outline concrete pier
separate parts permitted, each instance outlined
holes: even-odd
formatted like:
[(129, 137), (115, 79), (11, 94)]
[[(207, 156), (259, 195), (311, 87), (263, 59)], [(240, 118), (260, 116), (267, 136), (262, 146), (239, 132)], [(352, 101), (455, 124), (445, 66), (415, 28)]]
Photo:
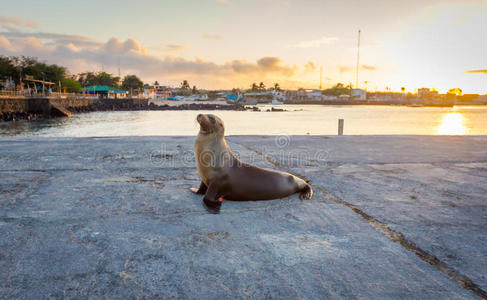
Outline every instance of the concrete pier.
[(382, 299), (477, 299), (486, 295), (487, 285), (487, 137), (393, 136), (292, 136), (284, 146), (273, 136), (234, 136), (227, 139), (230, 146), (244, 161), (266, 167), (290, 171), (309, 180), (316, 192), (312, 200), (302, 202), (296, 195), (280, 200), (252, 202), (224, 201), (220, 215), (210, 215), (201, 207), (201, 197), (191, 193), (188, 189), (199, 185), (192, 149), (194, 137), (50, 138), (38, 139), (0, 138), (0, 298), (196, 298), (200, 299), (275, 298), (337, 299), (343, 298)]

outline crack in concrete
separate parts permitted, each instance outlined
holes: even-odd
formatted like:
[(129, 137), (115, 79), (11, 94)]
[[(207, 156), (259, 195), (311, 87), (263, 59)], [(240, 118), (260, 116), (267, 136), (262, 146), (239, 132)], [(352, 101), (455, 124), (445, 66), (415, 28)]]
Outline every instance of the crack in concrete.
[[(318, 186), (312, 185), (312, 187), (318, 190), (334, 201), (334, 202), (345, 206), (360, 216), (369, 224), (384, 235), (393, 242), (398, 243), (405, 249), (413, 253), (422, 260), (435, 267), (450, 278), (454, 280), (464, 288), (471, 291), (476, 295), (484, 299), (487, 299), (487, 292), (467, 277), (435, 256), (425, 251), (419, 247), (413, 242), (408, 240), (401, 232), (392, 229), (385, 223), (381, 222), (352, 204), (347, 202), (335, 195)], [(281, 164), (277, 161), (261, 152), (250, 147), (238, 143), (232, 142), (260, 155), (267, 161), (277, 168), (281, 169)], [(306, 180), (308, 180), (303, 176), (296, 174)]]

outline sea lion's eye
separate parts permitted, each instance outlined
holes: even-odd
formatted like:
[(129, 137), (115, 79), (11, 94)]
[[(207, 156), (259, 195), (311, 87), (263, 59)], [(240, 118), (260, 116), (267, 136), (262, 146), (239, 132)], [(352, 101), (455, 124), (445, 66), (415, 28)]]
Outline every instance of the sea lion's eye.
[(213, 123), (215, 123), (215, 118), (213, 116), (209, 116), (209, 120)]

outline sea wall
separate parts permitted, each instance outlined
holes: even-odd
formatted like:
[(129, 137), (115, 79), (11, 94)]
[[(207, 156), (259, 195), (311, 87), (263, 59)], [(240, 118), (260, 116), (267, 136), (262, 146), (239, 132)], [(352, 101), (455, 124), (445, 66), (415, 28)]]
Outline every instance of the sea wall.
[(34, 119), (40, 117), (71, 116), (71, 112), (93, 111), (104, 110), (130, 110), (142, 108), (148, 106), (148, 99), (135, 99), (131, 98), (125, 99), (101, 99), (79, 98), (50, 98), (46, 97), (42, 98), (0, 98), (0, 121), (9, 121), (25, 119)]
[(26, 103), (25, 99), (21, 98), (0, 98), (0, 112), (2, 113), (21, 112), (25, 112), (26, 110)]
[(50, 100), (50, 104), (53, 105), (60, 105), (66, 107), (80, 107), (92, 105), (100, 101), (99, 99), (79, 98), (73, 98), (59, 99), (53, 98), (51, 99)]

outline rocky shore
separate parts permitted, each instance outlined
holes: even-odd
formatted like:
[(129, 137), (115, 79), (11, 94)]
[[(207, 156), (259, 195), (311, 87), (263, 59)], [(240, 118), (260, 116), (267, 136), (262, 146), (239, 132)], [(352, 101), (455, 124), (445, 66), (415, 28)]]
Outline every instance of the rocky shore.
[[(152, 104), (144, 105), (140, 105), (123, 102), (117, 103), (107, 103), (99, 102), (94, 104), (86, 106), (76, 106), (78, 107), (68, 106), (67, 110), (73, 113), (83, 113), (99, 111), (137, 111), (152, 110), (156, 111), (169, 110), (227, 110), (244, 111), (247, 109), (241, 105), (213, 104), (201, 103), (192, 103), (177, 105), (158, 105)], [(0, 122), (6, 122), (26, 120), (31, 120), (53, 118), (60, 116), (53, 114), (28, 113), (24, 112), (2, 112), (0, 115)]]
[(49, 117), (41, 114), (30, 113), (20, 112), (3, 112), (1, 113), (0, 114), (0, 122), (6, 122), (24, 120), (36, 120), (34, 119)]
[(175, 106), (164, 104), (166, 105), (157, 105), (153, 104), (143, 105), (136, 105), (127, 103), (109, 104), (100, 102), (93, 105), (80, 107), (68, 107), (68, 110), (74, 113), (78, 113), (100, 111), (130, 111), (153, 110), (160, 110), (158, 111), (167, 110), (233, 110), (242, 111), (246, 110), (244, 106), (240, 105), (212, 104), (199, 103), (195, 103), (183, 104)]

